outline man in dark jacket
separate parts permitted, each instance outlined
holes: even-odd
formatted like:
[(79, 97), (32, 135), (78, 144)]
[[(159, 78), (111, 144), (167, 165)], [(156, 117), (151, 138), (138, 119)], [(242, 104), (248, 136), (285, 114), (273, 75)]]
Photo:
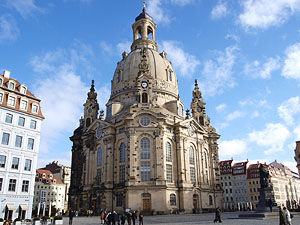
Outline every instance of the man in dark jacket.
[(135, 222), (137, 218), (137, 215), (135, 211), (133, 211), (132, 215), (132, 219), (133, 225), (135, 225)]
[(132, 215), (129, 211), (127, 214), (127, 219), (128, 225), (131, 225), (131, 221)]
[(74, 217), (74, 213), (70, 208), (69, 215), (69, 225), (72, 225), (73, 217)]
[(121, 224), (124, 225), (125, 225), (126, 219), (126, 217), (123, 213), (121, 216)]
[(143, 225), (143, 217), (144, 217), (141, 211), (140, 210), (139, 217), (139, 225)]
[(113, 210), (112, 217), (112, 225), (116, 225), (116, 223), (118, 220), (118, 214), (114, 211)]
[(221, 211), (219, 207), (217, 207), (216, 210), (215, 218), (214, 223), (218, 222), (222, 223), (221, 218)]

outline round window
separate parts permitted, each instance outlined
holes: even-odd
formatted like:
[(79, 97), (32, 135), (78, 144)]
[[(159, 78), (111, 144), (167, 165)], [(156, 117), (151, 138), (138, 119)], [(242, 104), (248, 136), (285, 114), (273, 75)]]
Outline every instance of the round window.
[(150, 119), (147, 117), (145, 116), (141, 118), (140, 122), (142, 126), (148, 126), (150, 123)]
[(101, 138), (102, 134), (103, 133), (101, 128), (98, 128), (97, 131), (97, 135), (96, 133), (97, 138)]

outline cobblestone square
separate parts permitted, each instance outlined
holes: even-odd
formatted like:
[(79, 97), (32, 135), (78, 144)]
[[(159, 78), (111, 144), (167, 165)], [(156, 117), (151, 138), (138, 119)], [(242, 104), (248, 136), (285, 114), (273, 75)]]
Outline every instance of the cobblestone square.
[[(213, 212), (208, 214), (201, 214), (193, 215), (195, 214), (181, 215), (175, 215), (153, 216), (146, 216), (144, 219), (144, 225), (152, 224), (159, 225), (180, 225), (182, 224), (187, 225), (191, 225), (204, 224), (202, 225), (210, 224), (214, 224), (213, 222), (215, 214)], [(262, 219), (238, 219), (238, 213), (222, 213), (222, 220), (223, 220), (222, 224), (227, 225), (279, 225), (278, 217)], [(73, 221), (73, 225), (100, 225), (100, 221), (99, 217), (75, 217)], [(295, 225), (300, 224), (300, 215), (294, 215), (294, 217), (291, 224)], [(68, 218), (64, 218), (64, 224), (68, 224)], [(138, 225), (138, 222), (135, 223)], [(127, 221), (126, 224), (127, 225)]]

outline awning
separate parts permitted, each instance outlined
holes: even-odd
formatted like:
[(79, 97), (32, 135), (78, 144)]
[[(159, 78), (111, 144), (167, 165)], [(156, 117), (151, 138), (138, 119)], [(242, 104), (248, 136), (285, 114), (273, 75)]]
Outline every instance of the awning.
[(15, 204), (8, 204), (6, 205), (9, 211), (10, 210), (16, 210), (16, 209), (14, 205)]
[(28, 205), (24, 204), (21, 204), (19, 205), (22, 210), (28, 210)]

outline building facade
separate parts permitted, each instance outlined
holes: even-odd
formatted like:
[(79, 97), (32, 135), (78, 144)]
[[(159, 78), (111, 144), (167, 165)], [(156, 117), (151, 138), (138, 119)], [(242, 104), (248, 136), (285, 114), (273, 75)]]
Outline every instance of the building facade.
[(295, 160), (297, 163), (298, 173), (300, 176), (300, 141), (296, 141), (296, 147), (294, 151), (295, 153)]
[(156, 24), (144, 9), (132, 25), (133, 33), (133, 40), (130, 53), (124, 52), (113, 77), (111, 95), (106, 105), (106, 116), (102, 110), (98, 115), (99, 106), (97, 102), (97, 96), (93, 83), (84, 106), (84, 116), (74, 134), (70, 139), (73, 143), (72, 152), (72, 166), (69, 205), (73, 210), (104, 209), (122, 211), (127, 208), (134, 210), (141, 210), (147, 213), (155, 212), (168, 213), (175, 211), (194, 212), (213, 209), (216, 205), (221, 206), (222, 192), (220, 180), (219, 166), (218, 143), (219, 136), (210, 124), (210, 120), (206, 113), (206, 104), (202, 98), (202, 94), (196, 81), (191, 106), (191, 112), (184, 112), (184, 106), (179, 96), (177, 79), (172, 64), (168, 61), (166, 52), (159, 53), (156, 41)]
[[(258, 205), (260, 196), (260, 192), (259, 191), (261, 187), (260, 182), (260, 174), (259, 169), (261, 164), (258, 162), (259, 163), (249, 165), (248, 169), (247, 170), (247, 177), (248, 187), (249, 199), (251, 204), (250, 207), (252, 209), (256, 209), (257, 205)], [(267, 168), (267, 165), (266, 166)]]
[(232, 180), (232, 164), (233, 160), (226, 160), (220, 162), (220, 166), (221, 182), (222, 187), (223, 191), (223, 197), (224, 201), (223, 205), (223, 209), (227, 211), (232, 211), (235, 209), (234, 204), (234, 197)]
[(1, 132), (0, 155), (0, 218), (9, 219), (22, 218), (20, 219), (31, 218), (34, 189), (35, 173), (39, 148), (41, 123), (44, 118), (41, 111), (40, 102), (28, 89), (26, 85), (21, 84), (16, 80), (10, 77), (10, 72), (4, 70), (4, 74), (0, 76), (0, 128)]
[(56, 177), (60, 179), (65, 185), (65, 191), (64, 208), (63, 212), (66, 212), (68, 209), (68, 194), (70, 185), (71, 175), (71, 168), (67, 166), (62, 165), (57, 161), (53, 161), (53, 162), (46, 165), (43, 169), (48, 170)]
[(65, 191), (66, 187), (64, 183), (57, 177), (48, 170), (42, 169), (36, 169), (35, 185), (35, 189), (34, 187), (35, 192), (33, 204), (34, 214), (38, 216), (46, 216), (62, 214), (64, 212), (65, 200)]

